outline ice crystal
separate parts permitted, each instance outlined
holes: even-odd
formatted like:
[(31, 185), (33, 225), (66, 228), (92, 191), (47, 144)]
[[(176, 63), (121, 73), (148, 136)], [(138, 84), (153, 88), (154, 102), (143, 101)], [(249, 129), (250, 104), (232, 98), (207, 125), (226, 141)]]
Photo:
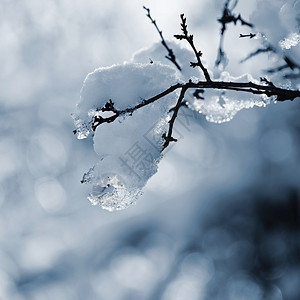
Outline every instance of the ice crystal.
[(294, 32), (295, 33), (290, 33), (285, 39), (280, 41), (279, 44), (282, 49), (290, 49), (292, 47), (296, 46), (300, 41), (300, 35)]
[[(255, 106), (264, 107), (270, 103), (272, 99), (266, 96), (253, 95), (248, 93), (238, 92), (234, 91), (230, 91), (206, 90), (203, 95), (204, 99), (199, 99), (195, 98), (189, 99), (188, 105), (192, 109), (204, 115), (205, 115), (207, 121), (217, 123), (222, 123), (230, 121), (236, 114), (238, 112), (243, 109), (253, 108)], [(259, 83), (253, 78), (248, 74), (238, 77), (233, 77), (227, 72), (223, 72), (218, 80), (225, 81), (244, 82), (248, 82)]]

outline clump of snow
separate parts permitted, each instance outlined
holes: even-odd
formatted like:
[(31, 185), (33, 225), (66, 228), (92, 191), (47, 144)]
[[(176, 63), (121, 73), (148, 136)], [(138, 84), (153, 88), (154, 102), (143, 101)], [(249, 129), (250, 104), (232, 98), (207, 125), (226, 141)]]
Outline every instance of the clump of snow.
[(97, 164), (84, 175), (84, 180), (87, 182), (94, 182), (92, 192), (89, 194), (88, 199), (93, 206), (99, 204), (101, 207), (110, 211), (117, 210), (122, 210), (135, 203), (136, 199), (141, 195), (141, 190), (136, 187), (129, 187), (126, 183), (122, 176), (116, 173), (100, 173), (101, 168), (100, 164)]
[[(271, 98), (265, 96), (253, 95), (249, 93), (232, 91), (223, 91), (213, 90), (207, 89), (203, 95), (204, 99), (197, 99), (195, 98), (189, 99), (188, 103), (190, 108), (204, 115), (205, 115), (207, 121), (217, 123), (222, 123), (230, 121), (235, 116), (237, 112), (243, 109), (253, 108), (255, 106), (264, 107), (271, 102)], [(250, 76), (252, 75), (246, 74), (239, 77), (233, 77), (227, 72), (222, 72), (220, 76), (217, 80), (227, 82), (248, 82), (250, 81), (254, 83), (258, 84), (260, 83)]]
[(290, 33), (285, 39), (280, 41), (279, 44), (282, 49), (290, 49), (292, 47), (296, 46), (300, 41), (300, 35), (294, 32), (295, 33)]
[[(162, 135), (167, 131), (168, 125), (167, 119), (169, 110), (175, 105), (178, 95), (176, 91), (159, 100), (135, 111), (130, 115), (125, 115), (120, 117), (112, 123), (104, 123), (97, 127), (93, 137), (94, 149), (99, 156), (99, 162), (85, 174), (82, 181), (93, 185), (93, 190), (88, 198), (92, 204), (97, 204), (110, 211), (123, 209), (134, 203), (140, 194), (142, 189), (150, 177), (157, 172), (157, 165), (160, 159), (162, 146), (164, 141)], [(127, 63), (122, 65), (98, 69), (88, 75), (84, 83), (81, 93), (81, 99), (73, 116), (75, 122), (78, 138), (86, 138), (92, 131), (92, 126), (95, 114), (111, 99), (116, 110), (123, 110), (129, 107), (133, 107), (144, 100), (156, 95), (179, 81), (176, 70), (168, 66), (157, 63), (149, 64)]]
[[(193, 52), (189, 49), (183, 47), (179, 44), (175, 42), (171, 41), (167, 41), (168, 46), (173, 52), (181, 68), (181, 73), (176, 68), (173, 63), (166, 59), (167, 52), (162, 46), (161, 42), (153, 44), (150, 48), (145, 48), (138, 51), (134, 54), (131, 60), (138, 63), (146, 63), (150, 61), (156, 62), (160, 62), (164, 61), (164, 64), (167, 64), (177, 70), (178, 75), (182, 80), (187, 81), (193, 77), (197, 77), (199, 81), (205, 79), (203, 74), (199, 68), (190, 68), (190, 62), (195, 60), (195, 56)], [(202, 58), (204, 65), (206, 65), (205, 61)]]
[[(81, 92), (81, 99), (77, 106), (76, 113), (72, 114), (77, 130), (77, 135), (80, 139), (88, 136), (92, 131), (92, 124), (97, 111), (103, 107), (111, 99), (114, 103), (114, 107), (118, 110), (123, 110), (127, 108), (133, 107), (143, 100), (151, 97), (163, 91), (178, 81), (178, 77), (176, 71), (171, 67), (158, 63), (149, 64), (133, 63), (125, 63), (122, 65), (114, 65), (110, 67), (105, 67), (97, 69), (93, 72), (88, 74), (84, 82)], [(161, 101), (161, 107), (163, 111), (169, 109), (169, 102), (165, 99)]]
[(141, 194), (141, 190), (151, 176), (157, 172), (158, 166), (157, 166), (161, 156), (160, 152), (162, 148), (163, 142), (162, 134), (167, 130), (167, 124), (166, 112), (161, 111), (162, 106), (155, 103), (133, 113), (133, 115), (125, 119), (121, 122), (106, 123), (97, 128), (94, 138), (94, 149), (102, 159), (95, 165), (92, 171), (88, 173), (90, 178), (92, 173), (92, 180), (89, 181), (94, 184), (94, 190), (88, 199), (94, 204), (99, 204), (108, 210), (123, 209), (134, 203), (137, 197)]

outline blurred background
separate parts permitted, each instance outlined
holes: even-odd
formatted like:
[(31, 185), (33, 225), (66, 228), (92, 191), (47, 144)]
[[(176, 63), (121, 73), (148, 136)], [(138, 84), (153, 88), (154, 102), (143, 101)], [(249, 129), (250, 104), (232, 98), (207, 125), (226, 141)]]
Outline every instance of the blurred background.
[[(184, 12), (207, 67), (212, 70), (216, 59), (219, 40), (220, 25), (216, 20), (222, 16), (224, 1), (214, 0), (159, 1), (155, 0), (136, 1), (72, 0), (2, 0), (0, 7), (0, 129), (0, 299), (19, 300), (74, 299), (225, 299), (236, 300), (248, 299), (297, 300), (300, 294), (300, 99), (239, 112), (231, 122), (222, 124), (208, 123), (203, 116), (186, 111), (177, 127), (182, 137), (161, 162), (157, 173), (149, 182), (137, 204), (126, 210), (110, 213), (90, 204), (86, 198), (91, 187), (79, 184), (82, 176), (97, 159), (90, 140), (77, 140), (73, 133), (74, 126), (70, 115), (79, 99), (81, 86), (86, 75), (98, 67), (121, 63), (131, 58), (134, 52), (160, 41), (159, 36), (145, 15), (142, 5), (148, 6), (167, 40), (180, 31), (179, 15)], [(267, 67), (281, 64), (281, 57), (262, 54), (243, 64), (238, 62), (261, 45), (258, 40), (237, 39), (240, 33), (249, 34), (249, 28), (229, 24), (224, 46), (229, 61), (227, 68), (234, 77), (249, 71), (255, 79), (261, 77)], [(248, 20), (252, 18), (259, 1), (241, 1), (234, 10)], [(277, 0), (273, 9), (279, 11), (284, 1)], [(299, 53), (299, 45), (291, 50)]]

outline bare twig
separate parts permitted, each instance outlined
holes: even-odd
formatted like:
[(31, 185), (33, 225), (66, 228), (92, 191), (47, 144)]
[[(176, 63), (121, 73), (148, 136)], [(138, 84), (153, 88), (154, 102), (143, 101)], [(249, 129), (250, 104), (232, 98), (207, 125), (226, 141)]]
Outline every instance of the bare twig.
[(272, 73), (280, 71), (288, 68), (292, 70), (293, 72), (295, 69), (299, 69), (297, 70), (300, 71), (300, 65), (299, 65), (290, 58), (287, 56), (285, 54), (283, 58), (285, 62), (286, 63), (278, 67), (272, 69), (268, 69), (267, 71), (268, 73)]
[(252, 33), (251, 33), (249, 34), (240, 34), (239, 38), (243, 38), (248, 37), (251, 39), (255, 37), (257, 35)]
[(162, 42), (161, 42), (164, 47), (165, 47), (168, 52), (168, 55), (166, 56), (165, 57), (173, 63), (179, 71), (181, 71), (181, 67), (180, 66), (176, 60), (175, 54), (174, 53), (172, 49), (168, 47), (168, 46), (163, 36), (162, 32), (158, 27), (156, 21), (151, 17), (150, 13), (150, 9), (144, 6), (143, 7), (147, 12), (147, 16), (151, 21), (152, 23), (155, 27), (159, 34), (161, 38)]
[(237, 24), (237, 21), (240, 21), (241, 25), (247, 26), (249, 27), (253, 27), (253, 24), (250, 23), (245, 21), (241, 16), (240, 14), (237, 16), (232, 13), (233, 8), (231, 9), (228, 8), (228, 5), (230, 1), (227, 1), (224, 6), (223, 13), (222, 17), (219, 19), (218, 20), (222, 25), (221, 31), (221, 35), (223, 35), (225, 32), (227, 28), (226, 27), (227, 24), (232, 23), (235, 25)]
[(296, 73), (289, 73), (284, 75), (284, 78), (289, 79), (296, 79), (300, 78), (300, 72)]
[(237, 21), (240, 21), (241, 25), (247, 26), (252, 28), (254, 24), (247, 22), (242, 18), (240, 14), (237, 16), (232, 12), (233, 10), (236, 6), (238, 2), (238, 0), (235, 1), (231, 8), (229, 8), (229, 3), (230, 5), (231, 0), (226, 0), (225, 4), (224, 5), (222, 17), (217, 21), (222, 24), (221, 25), (220, 40), (219, 44), (218, 55), (215, 64), (218, 67), (221, 63), (226, 61), (227, 60), (225, 52), (223, 48), (224, 35), (227, 28), (227, 24), (232, 23), (237, 24)]
[[(97, 127), (103, 123), (110, 123), (120, 116), (127, 114), (131, 114), (135, 111), (158, 100), (171, 93), (179, 89), (181, 89), (180, 97), (179, 97), (173, 113), (172, 120), (175, 119), (170, 124), (174, 123), (180, 106), (183, 100), (185, 92), (189, 89), (207, 89), (230, 90), (242, 92), (250, 93), (258, 95), (267, 95), (268, 97), (275, 96), (277, 101), (282, 101), (291, 100), (291, 101), (300, 96), (300, 90), (292, 90), (279, 88), (275, 86), (269, 81), (263, 80), (268, 85), (260, 85), (250, 82), (234, 82), (212, 81), (201, 81), (194, 83), (190, 80), (188, 83), (182, 84), (179, 83), (174, 85), (162, 92), (148, 99), (143, 101), (137, 105), (131, 108), (127, 108), (123, 110), (113, 110), (114, 115), (106, 118), (99, 116), (95, 116), (93, 121), (92, 128), (95, 131)], [(166, 134), (165, 138), (168, 145), (172, 139), (172, 130), (173, 126), (172, 124), (171, 133)]]
[(196, 89), (193, 94), (193, 96), (197, 99), (203, 99), (201, 100), (206, 99), (202, 96), (199, 95), (204, 93), (204, 89)]
[(242, 63), (248, 60), (253, 57), (258, 55), (262, 53), (266, 53), (271, 52), (275, 53), (276, 50), (270, 45), (269, 45), (265, 48), (260, 48), (253, 52), (252, 52), (246, 57), (239, 62)]
[(270, 86), (276, 87), (274, 85), (274, 84), (265, 77), (260, 77), (260, 81), (263, 82), (264, 82)]
[[(272, 73), (279, 72), (286, 69), (289, 69), (293, 71), (297, 71), (294, 73), (286, 74), (282, 77), (289, 78), (298, 78), (299, 76), (300, 69), (300, 65), (295, 62), (295, 61), (285, 54), (282, 57), (282, 53), (278, 53), (278, 51), (273, 45), (266, 41), (264, 41), (265, 47), (266, 48), (260, 48), (255, 51), (251, 53), (246, 57), (239, 62), (242, 63), (253, 57), (263, 53), (272, 52), (278, 55), (279, 56), (281, 56), (285, 63), (277, 67), (266, 70), (267, 73)], [(242, 36), (241, 34), (240, 37), (245, 37), (246, 35)]]
[(199, 66), (203, 73), (207, 81), (211, 81), (209, 74), (207, 70), (203, 65), (201, 61), (202, 52), (197, 50), (194, 44), (193, 37), (193, 35), (189, 35), (187, 28), (186, 19), (183, 14), (180, 15), (182, 23), (181, 24), (181, 29), (183, 33), (183, 35), (174, 35), (174, 37), (180, 40), (186, 40), (190, 45), (193, 50), (197, 60), (197, 62), (190, 62), (190, 66), (193, 67)]
[(161, 151), (162, 151), (168, 146), (170, 142), (176, 142), (177, 140), (172, 135), (174, 124), (179, 110), (182, 105), (182, 102), (184, 98), (185, 93), (187, 89), (187, 87), (183, 86), (185, 87), (182, 87), (180, 94), (173, 112), (173, 114), (169, 122), (169, 128), (167, 134), (164, 133), (162, 137), (163, 137), (165, 141), (164, 143)]
[(153, 97), (152, 97), (147, 100), (143, 100), (142, 102), (131, 108), (127, 108), (123, 110), (115, 110), (111, 112), (115, 113), (111, 116), (107, 117), (95, 116), (92, 125), (92, 130), (95, 131), (97, 127), (103, 123), (110, 123), (112, 122), (120, 116), (123, 115), (127, 114), (131, 114), (135, 111), (160, 99), (176, 90), (181, 87), (182, 87), (182, 84), (175, 84), (161, 93), (158, 94)]
[(188, 88), (187, 89), (191, 88), (210, 89), (231, 90), (245, 92), (255, 94), (265, 95), (269, 97), (276, 96), (276, 101), (284, 101), (289, 100), (293, 101), (295, 98), (300, 97), (300, 90), (292, 90), (279, 88), (273, 85), (267, 84), (269, 85), (262, 85), (256, 84), (252, 82), (230, 82), (216, 81), (206, 82), (200, 81), (196, 83), (189, 82), (184, 85)]
[(223, 68), (227, 65), (228, 61), (227, 55), (223, 49), (224, 35), (221, 35), (220, 38), (218, 51), (217, 58), (215, 62), (215, 66), (217, 66), (217, 67), (221, 64), (223, 64)]

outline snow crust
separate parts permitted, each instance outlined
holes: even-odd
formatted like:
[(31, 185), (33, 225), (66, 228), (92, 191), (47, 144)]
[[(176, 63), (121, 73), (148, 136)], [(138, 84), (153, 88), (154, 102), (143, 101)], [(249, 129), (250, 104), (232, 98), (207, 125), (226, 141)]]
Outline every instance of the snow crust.
[[(179, 64), (182, 70), (180, 72), (176, 69), (180, 78), (185, 81), (185, 82), (194, 77), (200, 80), (205, 80), (204, 76), (199, 68), (190, 68), (190, 61), (195, 61), (195, 56), (193, 52), (189, 49), (182, 47), (178, 43), (171, 41), (167, 41), (168, 46), (172, 49), (176, 57), (176, 60)], [(165, 58), (166, 54), (166, 50), (163, 48), (161, 43), (154, 43), (151, 47), (142, 49), (136, 52), (133, 56), (131, 60), (132, 62), (143, 63), (147, 63), (150, 59), (155, 62), (159, 62), (170, 65), (173, 68), (175, 68), (174, 65)], [(202, 59), (203, 63), (206, 65), (205, 59)]]
[[(204, 99), (189, 98), (188, 104), (191, 109), (195, 110), (200, 113), (205, 115), (207, 121), (217, 123), (222, 123), (230, 121), (240, 110), (245, 109), (256, 107), (264, 107), (271, 103), (272, 98), (266, 96), (262, 96), (254, 95), (248, 93), (232, 91), (223, 91), (213, 90), (207, 89), (203, 94)], [(222, 72), (219, 78), (215, 79), (219, 81), (232, 82), (248, 82), (250, 81), (254, 83), (259, 84), (259, 82), (253, 78), (250, 74), (245, 74), (241, 76), (237, 77), (233, 77), (227, 72)]]

